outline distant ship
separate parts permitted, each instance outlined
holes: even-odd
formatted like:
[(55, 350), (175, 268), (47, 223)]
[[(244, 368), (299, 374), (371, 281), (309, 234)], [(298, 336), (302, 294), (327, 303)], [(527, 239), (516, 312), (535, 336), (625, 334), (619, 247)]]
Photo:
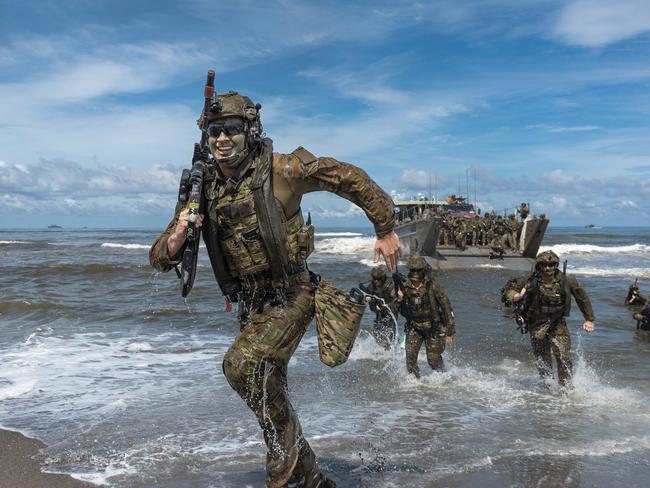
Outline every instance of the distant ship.
[(594, 228), (596, 227), (595, 224), (588, 224), (584, 226), (587, 228)]
[(52, 224), (47, 226), (48, 229), (60, 229), (63, 227), (55, 224)]
[[(548, 225), (549, 221), (544, 215), (534, 216), (530, 214), (528, 204), (522, 204), (517, 210), (519, 217), (509, 217), (516, 220), (519, 231), (510, 233), (505, 239), (509, 245), (505, 246), (494, 245), (496, 233), (494, 229), (490, 230), (488, 225), (477, 225), (487, 221), (486, 216), (481, 217), (475, 210), (471, 203), (466, 202), (465, 198), (448, 195), (443, 202), (423, 197), (395, 202), (397, 219), (395, 231), (400, 238), (403, 254), (407, 255), (416, 250), (436, 269), (470, 268), (494, 266), (517, 270), (527, 271), (531, 269)], [(465, 232), (461, 231), (453, 236), (454, 242), (450, 242), (449, 235), (449, 222), (461, 223), (465, 225)], [(487, 217), (493, 221), (498, 221), (500, 228), (515, 221), (490, 213)]]

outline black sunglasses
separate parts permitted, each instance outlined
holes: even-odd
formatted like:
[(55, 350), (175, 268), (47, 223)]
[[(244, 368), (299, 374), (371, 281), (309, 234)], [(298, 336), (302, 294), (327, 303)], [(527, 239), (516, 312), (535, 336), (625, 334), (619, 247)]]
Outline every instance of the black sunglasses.
[(542, 265), (544, 266), (542, 267), (549, 268), (553, 268), (558, 266), (554, 263), (546, 263)]
[(232, 136), (240, 134), (244, 132), (244, 121), (234, 120), (221, 123), (212, 123), (208, 126), (207, 131), (208, 135), (212, 137), (217, 137), (223, 132), (227, 136)]

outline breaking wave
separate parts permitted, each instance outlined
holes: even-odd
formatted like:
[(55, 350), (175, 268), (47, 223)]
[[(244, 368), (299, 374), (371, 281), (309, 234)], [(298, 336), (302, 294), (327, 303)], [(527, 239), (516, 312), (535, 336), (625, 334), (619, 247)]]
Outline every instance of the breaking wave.
[(376, 237), (367, 237), (355, 236), (357, 237), (333, 238), (327, 238), (316, 242), (315, 245), (316, 251), (326, 254), (353, 255), (358, 254), (372, 255)]
[(352, 232), (328, 232), (318, 233), (319, 232), (315, 233), (315, 237), (354, 237), (363, 236), (363, 234), (362, 233)]
[(130, 243), (126, 244), (116, 243), (103, 243), (102, 242), (101, 247), (109, 248), (113, 248), (136, 249), (148, 249), (152, 246), (146, 244), (142, 244)]
[(606, 277), (623, 276), (633, 278), (650, 278), (650, 268), (609, 268), (587, 267), (579, 267), (579, 268), (570, 269), (573, 274), (591, 276), (599, 276)]
[(587, 244), (568, 243), (566, 244), (558, 244), (551, 246), (540, 246), (539, 252), (543, 251), (550, 250), (560, 255), (575, 254), (612, 254), (635, 253), (646, 253), (650, 252), (650, 246), (643, 244), (636, 244), (621, 246), (602, 246)]
[(4, 245), (21, 244), (29, 244), (31, 243), (27, 241), (13, 240), (0, 240), (0, 245)]

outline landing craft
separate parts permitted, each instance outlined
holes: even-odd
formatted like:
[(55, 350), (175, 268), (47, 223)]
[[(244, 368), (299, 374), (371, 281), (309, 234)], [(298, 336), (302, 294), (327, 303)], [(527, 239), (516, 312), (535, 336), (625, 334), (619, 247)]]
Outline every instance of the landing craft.
[[(425, 257), (435, 270), (496, 266), (514, 270), (527, 271), (531, 270), (549, 222), (544, 215), (537, 216), (530, 214), (528, 204), (522, 204), (517, 210), (518, 217), (512, 219), (492, 213), (481, 216), (475, 210), (474, 206), (463, 198), (450, 195), (443, 201), (423, 197), (395, 202), (397, 220), (395, 230), (401, 241), (403, 254), (408, 255), (412, 250), (416, 250)], [(496, 232), (496, 228), (512, 226), (513, 220), (517, 222), (518, 230), (506, 232), (502, 235)], [(455, 233), (456, 224), (462, 224), (466, 226), (465, 232)], [(504, 242), (504, 246), (495, 246), (495, 238)], [(498, 225), (488, 224), (487, 219), (498, 221)]]

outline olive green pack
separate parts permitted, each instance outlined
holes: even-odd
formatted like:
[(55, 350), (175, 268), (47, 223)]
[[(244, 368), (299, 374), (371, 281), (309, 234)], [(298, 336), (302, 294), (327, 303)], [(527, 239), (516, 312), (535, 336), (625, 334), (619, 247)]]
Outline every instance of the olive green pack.
[(346, 362), (348, 358), (360, 329), (361, 321), (365, 308), (365, 303), (360, 304), (351, 300), (348, 294), (321, 278), (315, 292), (315, 313), (320, 360), (325, 364), (331, 367), (337, 366)]

